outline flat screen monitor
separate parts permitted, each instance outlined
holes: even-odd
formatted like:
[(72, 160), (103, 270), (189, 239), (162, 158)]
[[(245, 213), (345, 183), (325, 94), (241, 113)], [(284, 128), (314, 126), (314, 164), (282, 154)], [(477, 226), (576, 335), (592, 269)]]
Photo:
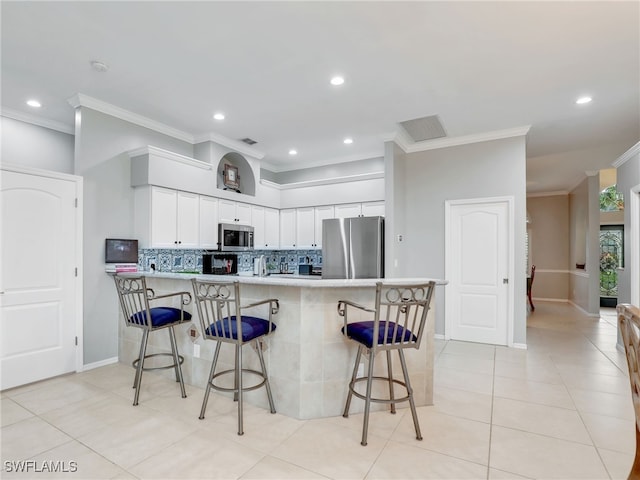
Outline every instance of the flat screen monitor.
[(136, 264), (138, 263), (138, 240), (132, 239), (106, 239), (105, 244), (105, 263)]

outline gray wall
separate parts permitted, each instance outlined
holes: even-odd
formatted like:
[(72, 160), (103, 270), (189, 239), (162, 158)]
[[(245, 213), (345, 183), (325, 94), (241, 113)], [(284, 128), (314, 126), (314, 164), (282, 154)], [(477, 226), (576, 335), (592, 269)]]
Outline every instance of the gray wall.
[(76, 152), (74, 173), (84, 177), (84, 364), (90, 364), (118, 356), (118, 305), (112, 279), (105, 273), (104, 256), (104, 240), (108, 237), (134, 237), (133, 222), (134, 209), (133, 190), (130, 185), (130, 163), (127, 151), (150, 145), (188, 156), (193, 157), (193, 146), (189, 143), (172, 138), (148, 129), (84, 107), (80, 107), (81, 120), (76, 131)]
[(261, 177), (278, 184), (286, 184), (299, 182), (329, 179), (340, 177), (373, 173), (384, 171), (385, 166), (384, 157), (376, 158), (329, 165), (279, 172), (273, 172), (262, 168), (260, 173)]
[(1, 140), (1, 157), (3, 162), (69, 174), (73, 173), (74, 145), (74, 136), (69, 134), (2, 116), (0, 120)]
[[(393, 225), (394, 231), (390, 233), (396, 241), (394, 247), (399, 262), (398, 275), (411, 277), (424, 275), (446, 279), (445, 264), (445, 201), (449, 200), (504, 196), (514, 197), (515, 237), (514, 254), (515, 264), (514, 343), (526, 344), (526, 299), (525, 244), (526, 222), (525, 136), (518, 137), (413, 153), (395, 159), (393, 167), (399, 176), (393, 180), (394, 196), (398, 201), (393, 208), (394, 217), (404, 218), (404, 227), (400, 224)], [(444, 287), (437, 291), (436, 334), (444, 334)], [(403, 234), (403, 242), (397, 243), (397, 234)]]

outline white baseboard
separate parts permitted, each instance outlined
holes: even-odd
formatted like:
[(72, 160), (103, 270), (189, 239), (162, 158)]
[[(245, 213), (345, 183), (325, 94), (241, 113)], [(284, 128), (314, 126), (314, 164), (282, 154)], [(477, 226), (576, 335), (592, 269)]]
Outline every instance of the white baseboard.
[(600, 315), (598, 314), (592, 314), (588, 312), (578, 305), (571, 301), (568, 302), (568, 303), (577, 309), (586, 316), (592, 318), (600, 318)]
[(82, 371), (86, 371), (112, 364), (117, 363), (119, 361), (118, 357), (113, 357), (107, 359), (92, 363), (84, 365)]
[(434, 334), (434, 339), (441, 340), (445, 340), (445, 336), (442, 334)]
[(565, 303), (569, 303), (568, 299), (549, 298), (537, 297), (531, 297), (535, 304), (535, 301), (554, 302)]
[(526, 350), (528, 348), (527, 345), (527, 344), (518, 343), (514, 343), (511, 348), (522, 349)]

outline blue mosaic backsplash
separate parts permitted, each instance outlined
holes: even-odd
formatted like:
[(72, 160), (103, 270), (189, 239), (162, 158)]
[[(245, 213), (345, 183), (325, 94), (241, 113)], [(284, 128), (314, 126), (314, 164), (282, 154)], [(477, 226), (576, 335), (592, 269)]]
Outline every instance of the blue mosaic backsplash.
[[(199, 249), (140, 249), (138, 256), (138, 269), (145, 271), (151, 271), (151, 264), (155, 265), (155, 271), (164, 272), (202, 273), (202, 254), (210, 251)], [(318, 267), (322, 267), (322, 250), (255, 250), (250, 252), (235, 252), (238, 256), (238, 272), (253, 272), (254, 259), (262, 255), (266, 258), (268, 272), (279, 273), (283, 264), (285, 271), (297, 273), (299, 265), (308, 264)]]

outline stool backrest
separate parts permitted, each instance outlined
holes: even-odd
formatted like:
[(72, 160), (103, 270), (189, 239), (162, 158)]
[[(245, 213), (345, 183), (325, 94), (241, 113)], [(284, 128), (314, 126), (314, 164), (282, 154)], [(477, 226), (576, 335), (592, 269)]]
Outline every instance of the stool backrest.
[[(434, 281), (423, 284), (390, 285), (379, 281), (376, 285), (376, 299), (374, 325), (374, 330), (378, 332), (382, 331), (381, 342), (376, 347), (381, 348), (419, 348), (426, 324), (435, 285)], [(408, 329), (413, 335), (403, 335)]]
[(122, 311), (127, 325), (145, 328), (151, 328), (151, 319), (149, 303), (148, 299), (154, 296), (153, 290), (146, 287), (146, 282), (144, 276), (136, 277), (121, 277), (115, 274), (114, 279)]
[(241, 316), (239, 282), (211, 282), (192, 279), (192, 283), (195, 296), (195, 301), (204, 338), (222, 339), (227, 341), (235, 342), (230, 332), (237, 330), (237, 338), (242, 340), (242, 322), (237, 322), (235, 317)]

